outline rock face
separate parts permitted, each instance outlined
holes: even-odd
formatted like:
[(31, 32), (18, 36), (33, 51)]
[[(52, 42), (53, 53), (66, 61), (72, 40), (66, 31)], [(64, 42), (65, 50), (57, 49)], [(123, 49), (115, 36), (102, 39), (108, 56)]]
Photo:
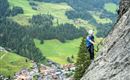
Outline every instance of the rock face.
[(130, 0), (121, 0), (120, 3), (119, 10), (118, 15), (119, 13), (119, 19), (127, 10), (128, 12), (128, 10), (130, 6)]
[(115, 26), (113, 30), (106, 38), (103, 44), (103, 48), (101, 49), (100, 50), (98, 54), (99, 54), (97, 58), (95, 59), (95, 63), (90, 65), (90, 66), (81, 80), (130, 80), (130, 7), (129, 9), (120, 19)]

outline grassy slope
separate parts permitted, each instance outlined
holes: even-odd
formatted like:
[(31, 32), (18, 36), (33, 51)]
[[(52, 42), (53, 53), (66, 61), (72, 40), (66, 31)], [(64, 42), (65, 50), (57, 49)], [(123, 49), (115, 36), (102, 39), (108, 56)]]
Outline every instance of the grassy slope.
[(31, 16), (34, 14), (37, 14), (38, 12), (32, 9), (30, 5), (29, 4), (28, 0), (8, 0), (8, 3), (9, 1), (11, 8), (13, 6), (17, 6), (22, 7), (24, 11), (24, 15)]
[(117, 5), (113, 3), (108, 3), (104, 5), (104, 9), (108, 11), (109, 12), (114, 13), (112, 14), (116, 14), (116, 10), (118, 9), (118, 5)]
[[(108, 18), (101, 18), (100, 16), (101, 12), (89, 12), (91, 13), (93, 18), (95, 19), (97, 23), (101, 24), (112, 23), (112, 20)], [(117, 5), (113, 3), (107, 3), (104, 5), (104, 9), (107, 11), (111, 13), (116, 14), (116, 10), (118, 9), (118, 5)]]
[[(57, 19), (61, 25), (61, 23), (70, 23), (75, 25), (76, 26), (86, 26), (91, 25), (85, 22), (87, 21), (82, 20), (82, 23), (80, 24), (75, 24), (73, 20), (68, 19), (66, 15), (65, 14), (66, 11), (71, 10), (72, 10), (72, 6), (71, 8), (68, 4), (64, 3), (52, 3), (38, 2), (34, 2), (38, 4), (38, 8), (40, 9), (36, 10), (33, 10), (31, 6), (29, 5), (29, 1), (27, 0), (8, 0), (10, 4), (11, 8), (13, 6), (19, 6), (23, 8), (24, 12), (24, 14), (22, 15), (18, 15), (14, 17), (13, 16), (13, 20), (14, 20), (22, 25), (28, 25), (29, 23), (28, 24), (28, 19), (32, 17), (32, 15), (41, 14), (50, 14), (54, 16), (55, 17), (54, 20), (54, 25), (57, 25)], [(94, 13), (92, 13), (93, 18), (95, 19), (97, 23), (101, 23), (103, 24), (107, 23), (111, 23), (111, 20), (108, 18), (100, 18), (98, 14)], [(107, 11), (115, 14), (116, 13), (117, 5), (113, 3), (107, 3), (104, 5), (104, 9), (107, 10)]]
[(6, 52), (8, 53), (4, 52), (0, 52), (0, 74), (2, 74), (6, 76), (10, 76), (8, 75), (12, 76), (16, 71), (17, 73), (20, 69), (24, 68), (28, 68), (32, 66), (32, 63), (30, 61), (26, 62), (25, 61), (27, 58), (19, 56), (19, 55), (12, 53)]
[(101, 24), (112, 23), (112, 20), (108, 18), (100, 18), (100, 15), (94, 14), (92, 15), (94, 19), (95, 19), (98, 24)]
[(78, 24), (74, 23), (74, 21), (67, 18), (67, 16), (65, 14), (66, 11), (71, 10), (73, 9), (67, 4), (65, 3), (52, 3), (38, 2), (34, 2), (38, 4), (38, 8), (40, 9), (36, 10), (33, 10), (29, 4), (30, 3), (26, 0), (19, 0), (21, 1), (17, 0), (8, 0), (10, 4), (10, 6), (19, 6), (23, 8), (24, 12), (24, 14), (21, 14), (14, 17), (12, 17), (14, 21), (15, 21), (22, 25), (29, 25), (29, 24), (28, 20), (33, 16), (31, 15), (42, 14), (52, 14), (50, 15), (54, 16), (54, 20), (53, 23), (54, 21), (54, 26), (58, 25), (57, 24), (57, 19), (59, 23), (60, 24), (65, 23), (69, 23), (73, 24), (78, 27), (81, 26), (85, 27), (90, 29), (91, 27), (94, 28), (96, 27), (88, 23), (89, 22), (84, 20), (78, 19), (76, 19), (81, 21), (82, 22)]
[[(13, 6), (18, 6), (22, 7), (24, 11), (24, 15), (19, 15), (12, 18), (15, 20), (15, 21), (23, 25), (28, 25), (25, 19), (29, 19), (30, 18), (34, 15), (39, 14), (50, 14), (54, 16), (55, 17), (54, 22), (55, 23), (56, 23), (58, 18), (59, 23), (67, 23), (65, 22), (70, 23), (73, 21), (71, 19), (70, 21), (67, 17), (66, 15), (65, 17), (65, 12), (68, 10), (73, 9), (71, 7), (64, 3), (58, 4), (54, 4), (42, 2), (43, 3), (39, 2), (34, 2), (38, 4), (39, 9), (37, 10), (33, 10), (29, 4), (30, 3), (26, 0), (9, 0), (10, 5)], [(20, 19), (21, 16), (23, 17), (23, 20)], [(25, 20), (25, 23), (27, 24), (22, 24)]]
[[(48, 58), (52, 60), (58, 62), (56, 63), (65, 64), (67, 63), (66, 59), (67, 57), (71, 57), (73, 55), (75, 58), (76, 60), (77, 56), (77, 55), (81, 41), (81, 38), (78, 39), (65, 41), (67, 42), (63, 43), (61, 43), (61, 42), (55, 39), (51, 40), (45, 40), (44, 44), (40, 44), (40, 41), (36, 39), (34, 39), (35, 43), (35, 44), (37, 47), (38, 48), (45, 54), (42, 55), (44, 55)], [(101, 41), (102, 38), (96, 38), (96, 40), (95, 40), (97, 44)]]
[(69, 10), (73, 9), (68, 5), (65, 3), (60, 3), (58, 4), (54, 3), (56, 4), (52, 3), (54, 4), (50, 3), (46, 3), (42, 2), (44, 3), (39, 3), (40, 8), (41, 6), (41, 11), (43, 11), (46, 15), (47, 13), (53, 15), (55, 17), (54, 21), (54, 25), (57, 21), (57, 18), (60, 24), (63, 23), (72, 23), (72, 20), (70, 20), (66, 17), (68, 16), (65, 16), (65, 12), (68, 10)]
[(81, 42), (81, 38), (73, 40), (70, 41), (69, 39), (66, 43), (61, 43), (61, 42), (55, 39), (51, 40), (45, 40), (44, 45), (39, 43), (41, 42), (40, 41), (36, 39), (34, 40), (36, 44), (37, 47), (43, 52), (46, 57), (57, 62), (61, 64), (63, 64), (67, 63), (66, 59), (69, 55), (70, 58), (72, 55), (76, 57), (77, 53), (79, 49), (79, 46)]

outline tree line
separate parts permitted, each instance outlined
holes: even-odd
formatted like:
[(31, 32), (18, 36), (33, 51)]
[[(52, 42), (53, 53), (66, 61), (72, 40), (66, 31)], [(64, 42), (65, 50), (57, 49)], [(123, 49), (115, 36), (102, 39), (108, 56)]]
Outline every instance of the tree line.
[(0, 11), (1, 9), (0, 14), (0, 18), (2, 18), (8, 16), (14, 16), (18, 14), (23, 14), (24, 12), (22, 8), (17, 6), (13, 6), (12, 10), (10, 7), (9, 9), (9, 5), (8, 0), (0, 0)]
[(77, 28), (72, 24), (65, 23), (67, 24), (61, 24), (55, 27), (53, 25), (53, 21), (52, 23), (53, 19), (53, 16), (49, 15), (39, 14), (41, 15), (34, 15), (30, 21), (31, 25), (32, 24), (30, 28), (29, 27), (30, 32), (30, 35), (34, 38), (36, 38), (40, 40), (56, 39), (60, 40), (61, 42), (65, 42), (66, 40), (70, 40), (81, 37), (81, 36), (85, 35), (86, 31), (84, 28), (80, 27), (81, 28)]
[(32, 37), (30, 37), (30, 36), (26, 29), (18, 24), (14, 22), (11, 20), (4, 18), (6, 19), (0, 19), (0, 46), (5, 47), (7, 49), (12, 49), (10, 50), (20, 55), (28, 58), (35, 61), (39, 62), (44, 60), (45, 59), (39, 49), (35, 47), (35, 45)]
[[(0, 46), (5, 47), (7, 49), (20, 55), (26, 57), (30, 59), (38, 62), (46, 60), (45, 59), (45, 58), (42, 54), (39, 49), (35, 47), (35, 44), (32, 37), (29, 34), (27, 29), (20, 25), (10, 19), (6, 18), (6, 17), (10, 16), (11, 13), (10, 12), (11, 10), (9, 8), (9, 4), (7, 0), (0, 0)], [(13, 9), (14, 11), (12, 12), (15, 12), (15, 10), (19, 12), (18, 13), (20, 12), (18, 11), (23, 9), (16, 7), (18, 8)]]

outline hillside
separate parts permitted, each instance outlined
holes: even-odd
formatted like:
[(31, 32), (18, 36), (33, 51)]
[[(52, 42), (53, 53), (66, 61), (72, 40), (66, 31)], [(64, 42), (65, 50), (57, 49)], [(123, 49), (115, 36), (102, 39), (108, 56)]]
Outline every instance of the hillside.
[[(81, 26), (86, 28), (87, 29), (91, 29), (98, 30), (97, 33), (102, 32), (102, 33), (107, 30), (107, 33), (110, 30), (112, 24), (115, 22), (116, 18), (116, 10), (118, 9), (117, 5), (118, 6), (119, 1), (111, 1), (107, 0), (106, 2), (104, 1), (101, 2), (99, 1), (94, 2), (90, 0), (91, 1), (87, 1), (81, 0), (82, 1), (77, 0), (77, 2), (73, 1), (65, 0), (44, 0), (41, 2), (38, 1), (40, 0), (29, 0), (31, 1), (24, 0), (20, 1), (16, 0), (8, 0), (10, 4), (10, 7), (17, 6), (21, 7), (24, 11), (24, 14), (22, 14), (12, 17), (14, 21), (15, 21), (22, 25), (29, 25), (29, 19), (33, 16), (31, 15), (44, 14), (52, 14), (50, 15), (54, 16), (53, 25), (55, 26), (59, 24), (63, 24), (68, 23), (73, 24), (78, 27), (80, 27)], [(105, 35), (102, 35), (96, 34), (101, 37), (102, 36), (106, 35), (108, 33), (103, 34)], [(82, 7), (78, 8), (79, 4)], [(97, 7), (96, 4), (99, 4)], [(91, 11), (90, 9), (91, 7)]]
[[(80, 27), (84, 27), (87, 31), (89, 29), (93, 29), (95, 30), (95, 34), (99, 36), (105, 36), (111, 28), (110, 26), (113, 24), (115, 19), (111, 18), (113, 16), (117, 17), (116, 16), (116, 11), (118, 3), (117, 1), (109, 1), (107, 0), (106, 2), (102, 1), (103, 2), (96, 1), (95, 3), (89, 0), (90, 1), (86, 1), (82, 0), (81, 1), (77, 0), (77, 2), (73, 1), (65, 0), (43, 0), (42, 2), (38, 0), (16, 0), (8, 0), (11, 9), (16, 6), (17, 6), (22, 8), (24, 13), (23, 14), (19, 14), (14, 16), (10, 16), (9, 19), (11, 19), (21, 25), (25, 27), (32, 25), (32, 23), (30, 23), (30, 19), (35, 15), (44, 14), (51, 15), (54, 17), (52, 26), (56, 27), (60, 25), (68, 23), (73, 25), (78, 28)], [(58, 42), (57, 45), (59, 45), (60, 49), (58, 48), (52, 47), (52, 50), (46, 50), (48, 49), (48, 45), (52, 46), (58, 41), (53, 38), (53, 40), (46, 39), (49, 41), (44, 41), (44, 44), (42, 45), (39, 44), (39, 42), (35, 42), (36, 47), (37, 47), (42, 51), (43, 55), (44, 55), (50, 59), (55, 59), (50, 56), (47, 55), (50, 54), (52, 55), (56, 53), (57, 51), (59, 56), (60, 54), (60, 58), (65, 57), (62, 55), (66, 55), (66, 57), (65, 58), (72, 55), (76, 56), (79, 49), (78, 49), (81, 39), (82, 35), (81, 37), (75, 38), (80, 41), (71, 40), (70, 42), (66, 40), (66, 41), (67, 42), (63, 43)], [(66, 63), (66, 59), (62, 60), (57, 59), (55, 56), (56, 62), (65, 63)], [(101, 3), (98, 7), (96, 6), (95, 5), (99, 3)], [(79, 4), (81, 6), (80, 9), (78, 8)], [(95, 40), (99, 42), (100, 39)], [(38, 39), (39, 39), (39, 38), (35, 37), (34, 38)], [(38, 32), (34, 32), (32, 33), (36, 33)], [(40, 40), (41, 41), (42, 39), (40, 38)], [(89, 9), (92, 8), (92, 10)], [(41, 37), (43, 35), (42, 33)], [(74, 49), (71, 49), (72, 47)], [(71, 13), (72, 10), (72, 15)], [(74, 34), (76, 33), (71, 33)], [(100, 35), (98, 34), (101, 33)], [(67, 48), (66, 46), (67, 43)], [(74, 44), (76, 45), (71, 45)], [(36, 26), (35, 24), (34, 26)], [(49, 36), (51, 36), (50, 34)], [(60, 39), (59, 41), (61, 41)], [(71, 48), (69, 48), (70, 46)], [(97, 8), (97, 11), (96, 9)], [(53, 45), (50, 45), (51, 44)], [(63, 48), (64, 47), (66, 48)]]
[[(73, 80), (75, 77), (75, 80), (121, 80), (128, 80), (130, 79), (129, 75), (130, 71), (130, 36), (130, 0), (118, 0), (0, 0), (0, 79), (8, 78), (17, 79), (22, 78), (26, 80), (69, 80)], [(86, 36), (88, 36), (88, 31), (93, 29), (94, 33), (94, 43), (93, 41), (94, 47), (94, 60), (93, 62), (92, 57), (86, 47)]]
[(67, 57), (75, 56), (73, 57), (75, 57), (74, 62), (75, 60), (77, 56), (76, 56), (79, 49), (78, 50), (81, 41), (80, 37), (79, 39), (72, 40), (65, 42), (67, 43), (62, 43), (59, 41), (55, 39), (53, 40), (45, 40), (45, 41), (44, 45), (40, 44), (40, 41), (39, 40), (35, 40), (36, 46), (43, 52), (44, 52), (43, 56), (44, 54), (47, 58), (52, 60), (56, 62), (61, 64), (65, 64), (69, 62), (67, 62)]
[(0, 74), (5, 75), (3, 76), (9, 77), (10, 76), (11, 77), (12, 76), (17, 72), (24, 68), (30, 68), (32, 65), (31, 61), (28, 59), (24, 57), (17, 55), (17, 54), (5, 51), (0, 51)]
[[(86, 21), (85, 20), (81, 20), (82, 23), (81, 24), (77, 24), (73, 21), (75, 20), (68, 19), (66, 15), (65, 14), (66, 12), (73, 9), (73, 8), (64, 2), (62, 3), (48, 3), (44, 2), (30, 1), (35, 4), (36, 4), (38, 9), (36, 10), (35, 11), (29, 3), (29, 1), (25, 0), (20, 1), (16, 0), (8, 0), (10, 4), (10, 7), (17, 6), (22, 7), (24, 11), (24, 14), (20, 14), (16, 16), (12, 17), (11, 18), (15, 21), (22, 25), (29, 25), (29, 20), (33, 15), (44, 14), (52, 14), (50, 15), (54, 16), (53, 25), (56, 26), (57, 26), (57, 22), (58, 20), (58, 24), (62, 24), (69, 23), (73, 24), (78, 27), (82, 26), (86, 27), (84, 26), (92, 26), (90, 27), (88, 28), (94, 27), (94, 26), (90, 24)], [(21, 5), (21, 3), (23, 4), (25, 5)], [(79, 20), (81, 19), (76, 19)]]
[[(92, 1), (94, 0), (43, 0), (43, 1), (51, 3), (60, 3), (64, 2), (68, 4), (74, 9), (72, 10), (70, 10), (66, 12), (66, 16), (70, 19), (74, 20), (78, 18), (82, 18), (81, 19), (89, 21), (89, 24), (91, 24), (95, 26), (97, 31), (98, 31), (97, 36), (100, 37), (104, 37), (111, 28), (112, 24), (115, 22), (117, 14), (116, 13), (117, 8), (118, 10), (118, 6), (119, 0), (99, 0), (101, 1), (96, 0)], [(37, 1), (39, 0), (35, 0)], [(105, 31), (105, 35), (104, 33)], [(101, 35), (102, 34), (104, 35)]]
[[(60, 23), (73, 22), (71, 21), (64, 15), (67, 10), (71, 9), (72, 8), (65, 3), (59, 4), (54, 4), (42, 2), (43, 3), (40, 2), (32, 1), (33, 3), (39, 5), (37, 7), (40, 9), (36, 10), (32, 9), (32, 7), (29, 3), (29, 1), (25, 0), (20, 1), (16, 0), (9, 0), (10, 6), (18, 6), (23, 8), (24, 12), (24, 14), (22, 15), (18, 15), (13, 17), (14, 20), (22, 25), (29, 25), (28, 21), (30, 17), (31, 18), (33, 15), (42, 14), (50, 14), (54, 16), (55, 18), (54, 23), (56, 23), (56, 20), (59, 19), (59, 23)], [(22, 17), (23, 20), (22, 21), (20, 17)]]
[(130, 1), (128, 0), (122, 0), (120, 4), (119, 16), (119, 20), (114, 27), (114, 28), (111, 32), (105, 39), (103, 46), (104, 47), (100, 49), (98, 57), (96, 58), (94, 63), (89, 66), (81, 80), (130, 80), (130, 48)]

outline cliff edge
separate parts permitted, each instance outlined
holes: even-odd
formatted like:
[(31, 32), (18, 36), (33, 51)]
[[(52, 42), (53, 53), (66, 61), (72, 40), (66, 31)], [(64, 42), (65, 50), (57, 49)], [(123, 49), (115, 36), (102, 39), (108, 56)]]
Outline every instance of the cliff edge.
[[(97, 58), (95, 59), (95, 63), (90, 65), (86, 72), (82, 78), (81, 80), (130, 80), (130, 8), (128, 8), (128, 10), (123, 14), (122, 14), (120, 18), (114, 27), (114, 28), (106, 38), (103, 44), (103, 46), (100, 50), (98, 54), (99, 54)], [(130, 2), (130, 0), (125, 0), (128, 1)]]

